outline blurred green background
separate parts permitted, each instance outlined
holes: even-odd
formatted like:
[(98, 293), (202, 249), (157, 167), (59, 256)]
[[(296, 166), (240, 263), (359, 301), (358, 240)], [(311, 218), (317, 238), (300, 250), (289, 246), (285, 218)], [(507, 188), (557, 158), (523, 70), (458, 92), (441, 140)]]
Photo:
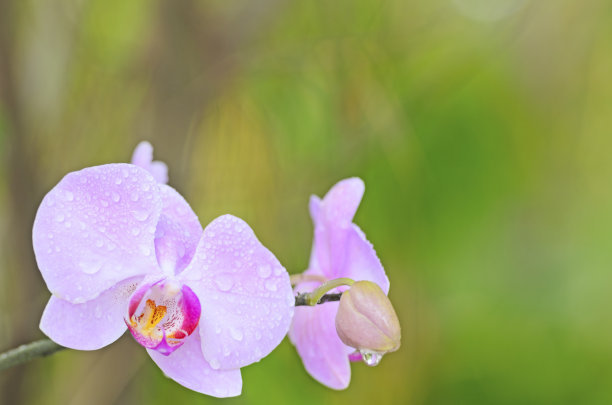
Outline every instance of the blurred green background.
[[(286, 340), (268, 358), (243, 370), (243, 396), (223, 401), (228, 404), (290, 403), (469, 404), (612, 404), (612, 248), (612, 3), (604, 0), (447, 0), (413, 1), (391, 0), (288, 1), (0, 0), (0, 350), (43, 337), (37, 326), (49, 294), (35, 265), (31, 244), (31, 226), (41, 198), (68, 172), (101, 163), (128, 161), (138, 140), (152, 141), (157, 157), (169, 163), (170, 181), (190, 202), (203, 224), (228, 211), (245, 219), (292, 274), (307, 266), (313, 232), (307, 209), (309, 194), (323, 195), (336, 180), (357, 175), (366, 181), (366, 193), (356, 220), (372, 241), (392, 281), (390, 294), (403, 326), (403, 346), (374, 369), (354, 363), (351, 387), (339, 393), (319, 385), (307, 375), (292, 345)], [(203, 404), (221, 401), (192, 392), (167, 379), (129, 335), (97, 352), (65, 351), (0, 374), (0, 404)]]

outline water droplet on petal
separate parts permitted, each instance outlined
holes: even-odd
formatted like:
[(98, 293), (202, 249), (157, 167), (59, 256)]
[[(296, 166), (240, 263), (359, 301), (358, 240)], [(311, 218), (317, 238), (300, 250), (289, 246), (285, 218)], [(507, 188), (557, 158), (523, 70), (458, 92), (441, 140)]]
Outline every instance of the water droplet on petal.
[(74, 198), (74, 194), (70, 191), (66, 191), (65, 194), (65, 199), (68, 201), (72, 201)]
[(97, 319), (98, 317), (98, 319), (102, 317), (102, 309), (100, 305), (97, 305), (95, 308), (94, 314)]
[(243, 337), (243, 333), (240, 329), (236, 328), (231, 328), (230, 330), (230, 334), (233, 339), (237, 341), (242, 341)]
[(266, 264), (258, 267), (258, 273), (261, 278), (266, 278), (270, 276), (272, 271), (270, 266)]
[(272, 280), (267, 280), (265, 283), (265, 288), (270, 291), (276, 291), (277, 289), (276, 281)]
[(131, 232), (133, 234), (131, 235), (138, 236), (140, 233), (140, 229), (135, 227), (136, 228), (133, 228)]
[(139, 221), (144, 221), (148, 219), (150, 214), (148, 211), (143, 211), (133, 211), (132, 213), (135, 219)]
[(139, 194), (137, 192), (133, 192), (130, 197), (131, 200), (135, 202), (139, 200)]
[(113, 192), (111, 197), (114, 202), (119, 202), (120, 200), (120, 195), (117, 193)]
[(82, 272), (86, 273), (87, 274), (94, 274), (98, 272), (102, 267), (102, 262), (94, 260), (90, 261), (83, 261), (79, 262), (79, 266)]
[(218, 275), (215, 279), (215, 283), (220, 291), (227, 291), (231, 289), (233, 285), (234, 284), (232, 279), (226, 275), (220, 274), (222, 275)]
[(59, 213), (57, 214), (56, 214), (55, 218), (54, 218), (56, 222), (60, 222), (64, 221), (65, 217), (63, 213)]
[(211, 368), (216, 370), (220, 368), (220, 364), (218, 360), (216, 359), (211, 359), (209, 362)]

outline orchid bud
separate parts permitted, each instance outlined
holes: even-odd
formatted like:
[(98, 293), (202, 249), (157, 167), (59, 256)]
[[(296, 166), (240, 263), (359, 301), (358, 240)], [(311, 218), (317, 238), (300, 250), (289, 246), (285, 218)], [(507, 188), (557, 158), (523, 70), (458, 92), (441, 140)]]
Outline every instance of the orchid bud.
[(342, 294), (335, 322), (337, 333), (343, 343), (358, 350), (367, 365), (377, 365), (383, 354), (397, 350), (400, 345), (401, 332), (398, 318), (391, 303), (381, 288), (375, 283), (368, 281), (356, 281), (350, 289)]

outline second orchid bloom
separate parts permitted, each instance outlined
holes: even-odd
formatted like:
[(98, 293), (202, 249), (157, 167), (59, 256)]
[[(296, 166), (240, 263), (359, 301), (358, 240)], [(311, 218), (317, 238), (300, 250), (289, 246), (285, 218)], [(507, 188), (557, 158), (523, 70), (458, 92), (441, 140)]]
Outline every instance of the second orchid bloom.
[(240, 395), (242, 384), (240, 369), (266, 356), (280, 343), (288, 331), (294, 311), (294, 298), (287, 272), (271, 252), (260, 243), (249, 226), (238, 218), (228, 215), (217, 218), (203, 229), (189, 205), (177, 191), (163, 183), (167, 179), (164, 165), (151, 163), (150, 151), (141, 145), (133, 164), (111, 164), (88, 168), (66, 175), (45, 197), (38, 210), (33, 229), (33, 243), (38, 266), (52, 295), (41, 320), (41, 330), (57, 343), (73, 349), (92, 350), (106, 346), (120, 337), (128, 328), (165, 374), (192, 390), (219, 397)]
[[(347, 280), (349, 285), (357, 280), (355, 293), (344, 293), (340, 302), (330, 302), (312, 307), (297, 307), (289, 335), (297, 350), (308, 373), (319, 382), (333, 389), (344, 389), (348, 387), (351, 374), (350, 361), (363, 361), (369, 365), (376, 365), (385, 352), (397, 350), (400, 343), (399, 320), (386, 296), (390, 284), (383, 267), (372, 246), (358, 226), (352, 222), (365, 190), (363, 181), (357, 177), (340, 181), (328, 192), (322, 200), (315, 196), (310, 199), (310, 211), (314, 226), (314, 238), (309, 267), (298, 280), (295, 289), (296, 293), (311, 292), (338, 281)], [(353, 303), (352, 294), (364, 305), (372, 304), (368, 310), (364, 311)], [(330, 291), (337, 292), (347, 291), (345, 286)], [(371, 282), (363, 284), (362, 279)]]

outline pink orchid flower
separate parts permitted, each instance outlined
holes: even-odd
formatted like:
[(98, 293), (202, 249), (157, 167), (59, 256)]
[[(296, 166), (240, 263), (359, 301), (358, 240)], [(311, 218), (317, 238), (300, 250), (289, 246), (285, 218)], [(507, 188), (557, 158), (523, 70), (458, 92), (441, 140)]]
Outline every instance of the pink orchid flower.
[[(310, 292), (326, 281), (338, 278), (349, 278), (356, 281), (363, 280), (371, 281), (379, 285), (386, 295), (389, 290), (389, 281), (372, 245), (358, 226), (352, 222), (363, 195), (365, 187), (363, 181), (357, 177), (340, 181), (331, 189), (322, 200), (315, 196), (310, 197), (310, 212), (314, 225), (314, 238), (309, 267), (304, 273), (304, 280), (295, 287), (295, 292)], [(340, 390), (348, 387), (350, 380), (350, 360), (361, 360), (361, 355), (353, 353), (355, 349), (344, 344), (338, 336), (335, 323), (339, 302), (329, 302), (313, 307), (296, 307), (289, 336), (296, 348), (308, 373), (319, 382), (331, 388)]]
[(129, 164), (109, 164), (84, 169), (67, 175), (45, 196), (37, 212), (33, 230), (33, 245), (39, 269), (52, 295), (44, 311), (40, 324), (41, 330), (58, 344), (78, 350), (95, 350), (112, 343), (128, 329), (166, 375), (192, 390), (219, 397), (235, 396), (241, 394), (242, 382), (240, 368), (260, 360), (272, 351), (287, 333), (293, 313), (294, 298), (287, 272), (271, 252), (260, 243), (249, 226), (238, 218), (228, 215), (216, 218), (203, 231), (197, 217), (180, 194), (140, 167)]

